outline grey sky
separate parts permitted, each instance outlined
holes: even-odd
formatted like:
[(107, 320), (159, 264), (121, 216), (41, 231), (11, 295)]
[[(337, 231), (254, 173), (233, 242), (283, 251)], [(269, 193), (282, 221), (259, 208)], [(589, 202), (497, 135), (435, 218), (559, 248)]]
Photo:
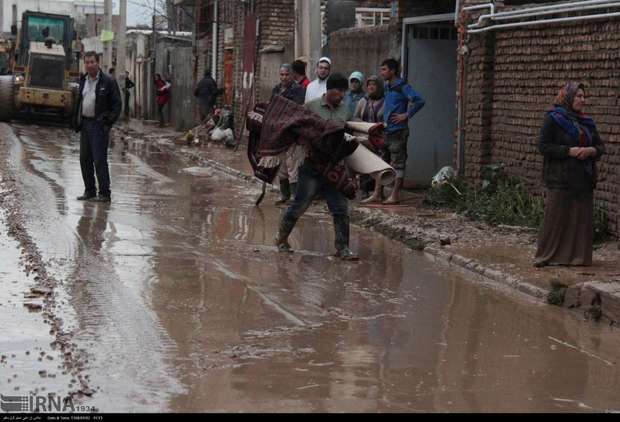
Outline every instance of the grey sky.
[(150, 25), (152, 21), (152, 10), (144, 4), (152, 4), (152, 0), (127, 0), (127, 24), (130, 26), (141, 24), (145, 24)]
[[(139, 24), (146, 24), (150, 25), (152, 21), (152, 6), (153, 0), (127, 0), (127, 24), (131, 26)], [(120, 4), (119, 0), (112, 0), (114, 14), (119, 14), (119, 8)], [(61, 0), (68, 2), (75, 1), (73, 0)], [(98, 0), (99, 2), (104, 0)], [(147, 6), (151, 4), (151, 7)]]

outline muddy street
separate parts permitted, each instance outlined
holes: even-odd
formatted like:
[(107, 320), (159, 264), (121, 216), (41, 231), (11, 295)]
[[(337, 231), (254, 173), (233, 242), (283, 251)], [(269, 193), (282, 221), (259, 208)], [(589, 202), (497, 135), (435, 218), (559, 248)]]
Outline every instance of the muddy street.
[[(259, 189), (208, 167), (192, 167), (167, 147), (142, 140), (115, 140), (110, 152), (112, 204), (76, 201), (83, 192), (77, 138), (67, 129), (18, 124), (0, 126), (0, 132), (0, 392), (4, 395), (51, 394), (74, 397), (78, 404), (109, 412), (291, 411), (295, 412), (536, 411), (570, 412), (620, 410), (619, 334), (616, 328), (585, 320), (582, 314), (546, 305), (525, 296), (474, 282), (376, 233), (354, 227), (351, 247), (360, 254), (361, 262), (342, 262), (332, 257), (333, 229), (323, 204), (314, 204), (291, 236), (295, 254), (279, 254), (273, 243), (281, 210), (273, 205), (275, 196), (268, 196), (260, 209), (253, 206)], [(37, 294), (32, 288), (49, 288)]]

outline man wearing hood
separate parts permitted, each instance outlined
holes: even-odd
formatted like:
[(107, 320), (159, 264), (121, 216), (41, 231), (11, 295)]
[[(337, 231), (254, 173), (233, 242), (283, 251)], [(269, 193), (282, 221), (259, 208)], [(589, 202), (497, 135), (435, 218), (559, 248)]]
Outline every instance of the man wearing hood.
[(349, 109), (352, 115), (355, 112), (358, 102), (366, 95), (362, 87), (364, 80), (364, 75), (358, 71), (354, 71), (349, 78), (349, 90), (345, 97), (345, 104)]
[(367, 79), (366, 84), (367, 94), (361, 99), (359, 101), (355, 110), (353, 120), (360, 121), (374, 123), (384, 122), (384, 82), (374, 75)]
[(327, 90), (326, 86), (328, 77), (330, 76), (332, 61), (327, 57), (321, 57), (317, 63), (317, 67), (316, 72), (317, 78), (308, 85), (306, 89), (305, 103), (308, 103), (313, 100), (320, 98), (325, 94)]
[(386, 83), (384, 110), (384, 118), (386, 138), (386, 159), (396, 171), (396, 180), (390, 197), (382, 203), (389, 205), (400, 203), (400, 192), (403, 186), (404, 175), (407, 158), (407, 143), (409, 136), (408, 122), (425, 104), (424, 99), (409, 85), (402, 79), (398, 77), (400, 70), (400, 63), (394, 59), (387, 59), (381, 65), (381, 75)]
[[(367, 95), (358, 102), (353, 118), (353, 120), (371, 123), (382, 123), (384, 120), (384, 82), (374, 75), (368, 78), (366, 82), (366, 87)], [(360, 175), (360, 186), (362, 190), (368, 197), (360, 202), (365, 203), (383, 203), (383, 187), (380, 183), (374, 182), (374, 189), (372, 186), (372, 178), (368, 175)], [(382, 159), (386, 153), (382, 150), (375, 151)], [(373, 194), (368, 196), (368, 192), (373, 188)]]

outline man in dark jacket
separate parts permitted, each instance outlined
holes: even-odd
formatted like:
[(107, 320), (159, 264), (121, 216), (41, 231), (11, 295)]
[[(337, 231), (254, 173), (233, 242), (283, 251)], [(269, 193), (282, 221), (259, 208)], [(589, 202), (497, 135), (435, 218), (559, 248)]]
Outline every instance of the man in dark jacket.
[[(109, 170), (107, 159), (110, 129), (119, 117), (122, 107), (122, 102), (116, 82), (102, 72), (99, 66), (98, 56), (96, 52), (90, 51), (84, 55), (84, 61), (86, 72), (81, 79), (74, 117), (74, 127), (77, 132), (81, 132), (80, 143), (80, 165), (85, 187), (84, 194), (76, 199), (81, 200), (93, 200), (99, 202), (110, 202), (111, 198)], [(95, 172), (99, 189), (98, 196), (96, 195)]]
[(131, 94), (130, 90), (134, 88), (135, 84), (131, 81), (129, 71), (126, 71), (125, 81), (125, 85), (123, 90), (125, 99), (124, 106), (124, 111), (125, 117), (128, 121), (129, 118), (130, 110), (130, 98)]
[(198, 83), (193, 94), (198, 98), (200, 118), (202, 121), (212, 113), (216, 102), (216, 97), (220, 92), (217, 87), (217, 83), (213, 78), (210, 70), (205, 71), (203, 79)]
[(272, 93), (272, 98), (277, 95), (280, 95), (300, 105), (304, 103), (305, 97), (305, 90), (295, 81), (291, 65), (287, 63), (280, 65), (280, 83), (273, 88)]
[[(298, 178), (298, 169), (300, 165), (298, 147), (291, 147), (282, 158), (282, 162), (278, 174), (281, 197), (276, 203), (276, 205), (286, 204), (290, 198), (295, 195)], [(298, 104), (303, 105), (305, 98), (305, 89), (295, 81), (292, 66), (289, 64), (282, 64), (280, 68), (280, 83), (273, 88), (271, 99), (277, 96), (281, 96)]]

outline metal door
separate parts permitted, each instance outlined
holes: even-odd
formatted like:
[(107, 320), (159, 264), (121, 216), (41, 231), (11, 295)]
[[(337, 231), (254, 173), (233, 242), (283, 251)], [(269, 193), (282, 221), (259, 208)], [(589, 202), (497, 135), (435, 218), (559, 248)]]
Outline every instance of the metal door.
[(408, 185), (429, 185), (433, 175), (442, 167), (453, 163), (453, 148), (456, 125), (456, 98), (457, 44), (453, 22), (438, 23), (415, 25), (408, 35), (408, 67), (407, 71), (408, 81), (413, 87), (426, 100), (426, 105), (410, 122), (410, 136), (408, 144), (408, 159), (405, 178)]

